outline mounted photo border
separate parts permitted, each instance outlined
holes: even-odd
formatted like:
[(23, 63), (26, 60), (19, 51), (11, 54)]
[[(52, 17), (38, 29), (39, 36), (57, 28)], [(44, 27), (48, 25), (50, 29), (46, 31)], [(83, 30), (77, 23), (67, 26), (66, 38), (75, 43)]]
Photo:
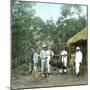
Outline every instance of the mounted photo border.
[[(7, 72), (8, 71), (8, 68), (10, 70), (10, 67), (9, 67), (10, 66), (10, 63), (9, 60), (10, 60), (10, 57), (9, 57), (10, 55), (9, 54), (10, 52), (8, 53), (8, 51), (10, 51), (9, 49), (10, 49), (10, 41), (9, 41), (10, 36), (9, 36), (10, 35), (10, 32), (9, 32), (10, 30), (9, 30), (10, 28), (9, 26), (10, 25), (10, 21), (8, 21), (8, 18), (10, 18), (10, 16), (9, 15), (7, 15), (7, 21), (2, 23), (5, 24), (8, 27), (8, 31), (6, 31), (7, 28), (5, 27), (3, 28), (3, 27), (0, 27), (1, 29), (3, 29), (3, 32), (2, 31), (0, 32), (1, 33), (1, 35), (0, 35), (1, 37), (0, 37), (0, 41), (4, 41), (5, 40), (6, 42), (3, 42), (1, 45), (3, 46), (0, 48), (1, 49), (1, 52), (0, 53), (2, 53), (3, 49), (1, 49), (1, 48), (4, 48), (6, 52), (6, 53), (3, 52), (3, 55), (1, 54), (4, 58), (3, 59), (6, 60), (8, 58), (8, 61), (6, 61), (6, 65), (5, 65), (7, 68), (5, 68), (6, 72), (4, 73), (4, 75), (6, 75), (6, 73), (7, 73), (7, 76), (5, 76), (5, 78), (4, 78), (5, 80), (2, 81), (6, 81), (6, 84), (5, 83), (1, 84), (2, 82), (0, 84), (2, 85), (2, 87), (6, 88), (7, 89), (7, 88), (10, 88), (10, 86), (9, 83), (10, 81), (9, 81), (9, 78), (10, 78), (9, 76), (11, 71)], [(2, 36), (2, 32), (6, 37), (5, 39), (1, 39), (2, 37), (4, 37), (4, 36)], [(84, 1), (84, 2), (81, 3), (84, 4), (84, 2), (88, 5), (88, 3), (85, 0), (81, 0)], [(61, 3), (62, 2), (62, 3), (66, 3), (67, 2), (68, 3), (68, 1), (66, 0), (66, 1), (64, 0), (65, 2), (62, 2), (62, 1), (58, 3)], [(82, 90), (85, 90), (86, 86), (85, 87), (82, 87)], [(5, 3), (4, 6), (8, 6)], [(4, 66), (0, 65), (1, 66), (0, 69)], [(8, 33), (5, 35), (4, 32)], [(2, 74), (1, 75), (3, 76), (2, 74), (3, 74), (3, 71), (2, 71)], [(72, 0), (68, 0), (72, 2)], [(9, 22), (8, 25), (6, 23)], [(56, 89), (56, 88), (52, 88), (52, 89)], [(2, 57), (0, 57), (1, 59), (2, 60)], [(43, 0), (40, 0), (40, 2)], [(5, 13), (4, 13), (4, 16), (5, 16)], [(4, 55), (7, 57), (4, 57)], [(65, 89), (62, 87), (62, 89)], [(7, 2), (9, 4), (9, 2)], [(1, 4), (0, 6), (2, 6)], [(3, 70), (5, 69), (3, 68)], [(7, 78), (8, 76), (9, 78)], [(76, 1), (76, 0), (73, 0)], [(1, 20), (4, 21), (1, 19)], [(6, 45), (7, 45), (7, 48)], [(87, 45), (90, 46), (90, 45)], [(9, 37), (7, 38), (7, 37)], [(4, 63), (4, 62), (2, 61)], [(1, 80), (1, 78), (0, 79)], [(3, 0), (4, 1), (4, 0)], [(80, 1), (80, 0), (79, 0)], [(57, 1), (58, 2), (58, 1)], [(8, 8), (7, 8), (8, 9)], [(4, 11), (4, 10), (3, 10)], [(8, 10), (7, 10), (8, 11)], [(8, 12), (9, 13), (9, 12)], [(9, 17), (8, 17), (9, 16)], [(0, 17), (1, 18), (1, 17)], [(2, 25), (2, 24), (1, 24)], [(4, 26), (4, 25), (3, 25)], [(5, 47), (5, 48), (4, 47)], [(9, 47), (9, 48), (8, 47)], [(9, 62), (9, 63), (8, 62)], [(8, 83), (7, 83), (8, 82)], [(70, 87), (69, 88), (70, 88)], [(71, 87), (72, 88), (72, 87)], [(75, 88), (75, 87), (74, 87)], [(77, 88), (77, 87), (76, 87)], [(79, 87), (78, 87), (79, 88)], [(2, 89), (1, 90), (2, 90)]]

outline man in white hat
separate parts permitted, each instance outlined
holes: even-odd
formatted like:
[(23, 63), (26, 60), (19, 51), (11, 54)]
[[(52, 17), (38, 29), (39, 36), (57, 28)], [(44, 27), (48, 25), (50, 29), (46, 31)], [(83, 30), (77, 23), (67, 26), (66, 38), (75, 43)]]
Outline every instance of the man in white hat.
[(44, 46), (43, 44), (42, 49), (40, 53), (41, 63), (41, 72), (43, 77), (47, 76), (46, 75), (47, 62), (47, 48), (45, 44)]
[(79, 75), (80, 69), (80, 65), (82, 62), (82, 52), (80, 51), (80, 47), (76, 47), (76, 51), (75, 60), (75, 70), (77, 77)]
[(63, 68), (60, 68), (60, 73), (64, 73), (62, 72), (66, 73), (67, 71), (67, 60), (68, 54), (66, 50), (65, 49), (64, 47), (61, 53), (61, 59), (63, 66)]

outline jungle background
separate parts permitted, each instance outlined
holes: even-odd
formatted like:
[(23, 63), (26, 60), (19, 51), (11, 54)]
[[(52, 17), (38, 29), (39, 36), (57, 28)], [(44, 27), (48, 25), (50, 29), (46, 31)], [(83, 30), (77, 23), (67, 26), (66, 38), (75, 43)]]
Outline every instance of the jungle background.
[[(54, 53), (55, 54), (59, 54), (60, 48), (62, 48), (63, 44), (66, 44), (69, 38), (71, 37), (82, 30), (86, 27), (87, 27), (87, 20), (84, 18), (87, 16), (87, 12), (86, 15), (84, 15), (82, 13), (83, 9), (82, 9), (81, 5), (76, 5), (62, 4), (61, 8), (60, 9), (60, 16), (58, 16), (58, 18), (56, 22), (55, 23), (52, 17), (49, 19), (45, 21), (39, 16), (35, 16), (36, 12), (37, 13), (33, 7), (38, 4), (34, 2), (18, 2), (15, 0), (11, 0), (11, 32), (12, 38), (11, 36), (12, 48), (12, 58), (11, 62), (12, 76), (12, 83), (13, 87), (16, 83), (18, 88), (21, 84), (19, 86), (17, 83), (16, 79), (20, 80), (21, 79), (17, 79), (22, 76), (23, 80), (29, 78), (28, 76), (27, 78), (28, 72), (28, 67), (27, 63), (29, 55), (30, 55), (31, 49), (33, 47), (38, 48), (38, 50), (40, 50), (42, 46), (43, 43), (51, 47), (51, 48)], [(39, 79), (37, 80), (32, 82), (32, 86), (37, 81), (41, 79)], [(42, 81), (45, 82), (43, 86), (42, 84), (42, 87), (46, 85), (47, 86), (45, 83), (47, 83), (47, 81)], [(28, 86), (25, 84), (24, 86), (20, 86), (22, 87), (28, 87), (29, 85)], [(85, 53), (87, 52), (87, 48), (85, 48)], [(77, 15), (77, 18), (76, 18), (72, 16)], [(83, 61), (87, 63), (86, 59)], [(57, 80), (58, 82), (58, 79), (55, 79), (54, 80), (54, 81)], [(35, 77), (31, 76), (33, 80), (33, 78)], [(51, 77), (49, 81), (52, 80)], [(74, 79), (77, 81), (78, 81), (78, 79)], [(54, 84), (56, 83), (52, 84), (50, 85), (56, 85)], [(25, 77), (23, 76), (21, 75), (25, 75)], [(80, 82), (83, 82), (83, 78), (82, 81)], [(60, 79), (62, 77), (61, 75)], [(69, 84), (72, 85), (72, 83)], [(30, 83), (29, 81), (28, 84)], [(79, 83), (74, 83), (77, 84)], [(62, 85), (64, 84), (59, 84)], [(54, 75), (53, 77), (54, 79)], [(67, 80), (66, 82), (68, 82)], [(37, 85), (36, 87), (38, 87)], [(69, 78), (69, 75), (68, 76)], [(65, 76), (64, 77), (65, 79)], [(73, 79), (73, 76), (72, 77)], [(14, 81), (16, 82), (13, 82)]]

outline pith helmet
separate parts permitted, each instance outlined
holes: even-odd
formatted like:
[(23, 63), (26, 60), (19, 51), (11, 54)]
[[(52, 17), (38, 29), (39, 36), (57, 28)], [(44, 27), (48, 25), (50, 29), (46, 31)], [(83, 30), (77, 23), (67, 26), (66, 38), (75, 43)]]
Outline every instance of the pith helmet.
[(79, 50), (80, 48), (81, 47), (76, 47), (76, 50)]

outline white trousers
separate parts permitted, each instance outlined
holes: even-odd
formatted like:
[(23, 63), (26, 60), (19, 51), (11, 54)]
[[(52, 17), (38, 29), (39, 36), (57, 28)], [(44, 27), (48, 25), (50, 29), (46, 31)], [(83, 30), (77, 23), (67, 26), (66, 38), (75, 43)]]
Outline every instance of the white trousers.
[(46, 61), (45, 60), (41, 60), (41, 72), (42, 74), (46, 73), (46, 66), (47, 68)]
[(75, 62), (75, 70), (76, 74), (78, 74), (80, 70), (79, 67), (80, 69), (80, 62)]
[[(63, 57), (62, 60), (63, 65), (67, 68), (67, 58), (65, 57)], [(67, 72), (67, 69), (60, 69), (60, 73), (65, 72)]]
[(48, 56), (47, 61), (47, 72), (50, 73), (50, 63), (49, 65), (50, 60), (50, 56)]
[(67, 66), (67, 58), (63, 58), (62, 61), (62, 62), (66, 68)]

